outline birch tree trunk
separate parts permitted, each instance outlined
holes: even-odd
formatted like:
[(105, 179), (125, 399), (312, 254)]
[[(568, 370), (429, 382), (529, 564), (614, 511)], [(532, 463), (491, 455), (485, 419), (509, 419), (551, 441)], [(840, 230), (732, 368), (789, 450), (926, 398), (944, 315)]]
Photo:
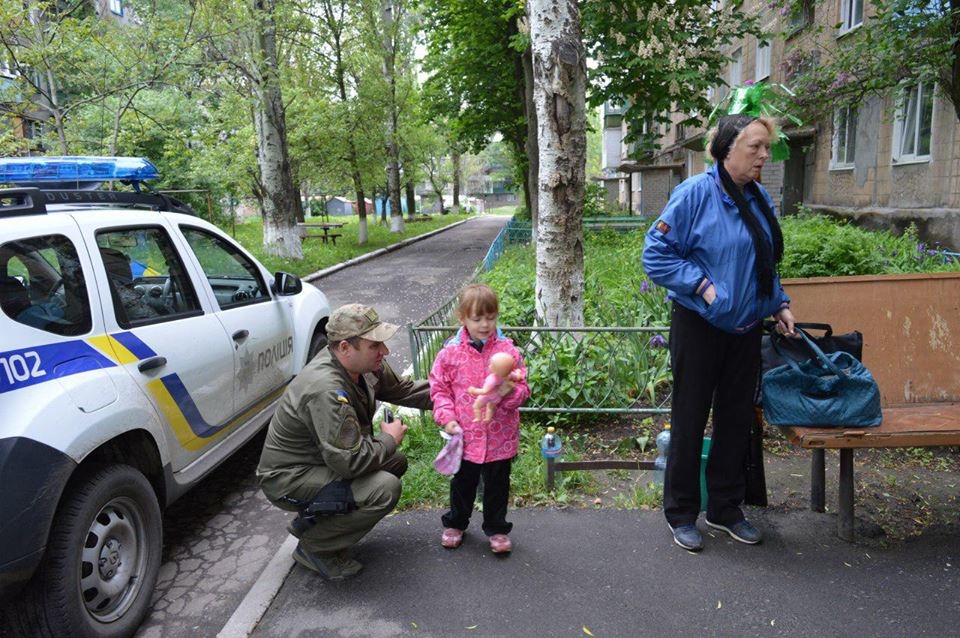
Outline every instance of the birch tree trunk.
[(383, 77), (388, 90), (388, 110), (386, 127), (387, 175), (387, 188), (390, 205), (390, 222), (391, 232), (397, 233), (405, 231), (400, 192), (400, 171), (398, 135), (398, 110), (396, 94), (396, 54), (398, 37), (396, 31), (399, 27), (397, 22), (400, 6), (392, 0), (383, 0)]
[(452, 207), (451, 212), (458, 215), (460, 211), (460, 189), (462, 176), (461, 173), (461, 154), (457, 148), (451, 147), (451, 159), (453, 166), (453, 171), (452, 178), (453, 182), (452, 187), (453, 191), (452, 196)]
[(414, 181), (406, 181), (405, 186), (405, 190), (407, 209), (407, 215), (410, 220), (414, 219), (417, 213), (416, 209), (415, 186)]
[(358, 244), (365, 245), (368, 239), (368, 226), (365, 196), (363, 189), (359, 185), (361, 182), (359, 173), (355, 171), (354, 176), (355, 184), (358, 184), (356, 193), (357, 199), (358, 221)]
[(264, 248), (268, 254), (295, 259), (303, 259), (302, 245), (295, 221), (302, 216), (302, 206), (293, 178), (288, 152), (284, 106), (282, 100), (276, 50), (276, 24), (274, 20), (274, 0), (252, 0), (252, 11), (257, 27), (257, 34), (252, 40), (254, 48), (252, 52), (254, 62), (251, 77), (251, 86), (254, 97), (254, 120), (258, 171), (257, 190), (263, 220)]
[(539, 319), (549, 327), (582, 326), (584, 321), (583, 306), (584, 274), (582, 221), (586, 156), (585, 109), (586, 68), (580, 28), (580, 15), (576, 0), (528, 0), (532, 47), (532, 60), (539, 146), (538, 233), (536, 248), (536, 309)]
[(527, 125), (527, 133), (525, 145), (528, 160), (527, 173), (527, 180), (531, 194), (529, 198), (528, 207), (531, 219), (531, 241), (536, 245), (538, 234), (539, 219), (538, 208), (538, 189), (539, 163), (537, 113), (534, 101), (534, 82), (532, 64), (532, 52), (529, 48), (523, 53), (522, 58), (524, 85), (524, 109)]

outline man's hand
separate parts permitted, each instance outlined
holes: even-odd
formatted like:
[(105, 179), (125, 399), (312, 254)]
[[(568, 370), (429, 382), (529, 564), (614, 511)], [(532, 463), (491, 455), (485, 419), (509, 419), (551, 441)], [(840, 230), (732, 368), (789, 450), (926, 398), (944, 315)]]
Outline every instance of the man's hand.
[(398, 419), (391, 421), (383, 421), (380, 426), (381, 431), (392, 436), (398, 446), (400, 445), (408, 428)]

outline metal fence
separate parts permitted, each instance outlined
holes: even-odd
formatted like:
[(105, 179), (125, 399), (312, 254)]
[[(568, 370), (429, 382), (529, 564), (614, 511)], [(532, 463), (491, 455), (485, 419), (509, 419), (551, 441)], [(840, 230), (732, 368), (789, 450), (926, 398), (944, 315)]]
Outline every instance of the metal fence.
[[(513, 244), (525, 244), (531, 242), (532, 232), (532, 224), (511, 219), (494, 240), (491, 245), (481, 265), (482, 273), (491, 270), (502, 255), (506, 246)], [(646, 229), (651, 222), (648, 218), (636, 216), (605, 216), (603, 217), (590, 217), (582, 219), (582, 226), (584, 230), (595, 231), (610, 229), (620, 232), (628, 232)]]
[[(528, 369), (528, 380), (532, 395), (521, 411), (548, 413), (624, 413), (655, 414), (668, 413), (670, 394), (669, 357), (666, 348), (667, 327), (588, 327), (500, 326), (501, 331), (518, 345)], [(414, 377), (420, 379), (427, 378), (434, 359), (446, 340), (455, 335), (460, 326), (456, 314), (457, 298), (453, 297), (420, 322), (410, 327), (409, 333)], [(507, 245), (529, 243), (531, 236), (531, 223), (510, 220), (494, 240), (475, 274), (492, 269)], [(646, 226), (646, 220), (635, 216), (591, 218), (590, 228), (616, 227), (637, 229)]]
[[(660, 414), (669, 412), (670, 389), (669, 360), (665, 339), (668, 329), (664, 327), (501, 327), (502, 332), (517, 345), (527, 366), (531, 397), (521, 410), (525, 412), (556, 413), (615, 413)], [(446, 340), (456, 334), (460, 326), (451, 323), (448, 315), (454, 311), (456, 300), (452, 300), (427, 319), (410, 328), (411, 348), (415, 378), (426, 378), (434, 359)]]

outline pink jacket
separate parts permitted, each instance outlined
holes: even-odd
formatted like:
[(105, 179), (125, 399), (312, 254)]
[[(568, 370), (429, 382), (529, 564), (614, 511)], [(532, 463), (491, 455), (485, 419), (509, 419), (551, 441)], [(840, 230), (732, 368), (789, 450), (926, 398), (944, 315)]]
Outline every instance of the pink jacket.
[[(434, 419), (441, 426), (456, 419), (464, 433), (464, 460), (479, 464), (512, 458), (517, 454), (519, 438), (519, 407), (531, 396), (526, 380), (526, 369), (519, 352), (510, 339), (503, 337), (499, 331), (488, 339), (480, 353), (470, 344), (466, 329), (461, 327), (457, 335), (449, 340), (437, 355), (429, 376)], [(487, 375), (490, 357), (497, 352), (506, 352), (513, 357), (522, 376), (512, 392), (500, 401), (490, 422), (485, 424), (474, 420), (473, 402), (477, 398), (466, 391), (469, 386), (481, 387)]]

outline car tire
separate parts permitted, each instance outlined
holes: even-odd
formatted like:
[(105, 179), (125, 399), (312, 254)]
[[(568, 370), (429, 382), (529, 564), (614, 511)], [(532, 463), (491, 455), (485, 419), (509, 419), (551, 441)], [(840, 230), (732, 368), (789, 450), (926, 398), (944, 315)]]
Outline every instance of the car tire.
[(40, 570), (28, 590), (26, 604), (34, 609), (24, 613), (32, 627), (31, 635), (112, 638), (132, 636), (148, 612), (160, 565), (162, 545), (162, 525), (160, 507), (152, 487), (142, 473), (129, 465), (112, 465), (95, 472), (65, 494), (52, 525), (49, 540)]
[(311, 361), (327, 344), (328, 340), (326, 334), (322, 331), (318, 329), (312, 337), (307, 355), (307, 362)]

